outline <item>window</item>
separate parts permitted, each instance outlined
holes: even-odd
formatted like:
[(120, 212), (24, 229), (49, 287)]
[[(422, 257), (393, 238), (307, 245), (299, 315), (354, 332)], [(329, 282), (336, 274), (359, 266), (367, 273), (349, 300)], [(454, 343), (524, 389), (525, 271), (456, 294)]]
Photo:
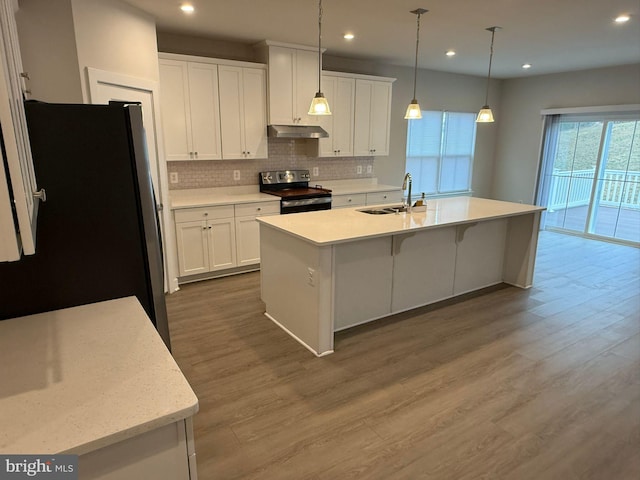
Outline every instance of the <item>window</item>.
[(407, 137), (406, 169), (412, 175), (414, 192), (423, 192), (430, 195), (467, 192), (471, 191), (471, 181), (476, 129), (476, 113), (460, 112), (422, 111), (422, 119), (409, 121)]

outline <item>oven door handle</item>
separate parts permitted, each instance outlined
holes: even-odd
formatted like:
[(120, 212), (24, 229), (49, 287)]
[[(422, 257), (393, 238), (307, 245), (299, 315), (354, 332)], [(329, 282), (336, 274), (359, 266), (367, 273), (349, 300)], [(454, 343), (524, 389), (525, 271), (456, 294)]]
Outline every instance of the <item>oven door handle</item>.
[(303, 206), (314, 205), (319, 205), (329, 203), (331, 203), (331, 196), (326, 196), (324, 197), (316, 197), (304, 199), (290, 200), (281, 200), (281, 207), (286, 208)]

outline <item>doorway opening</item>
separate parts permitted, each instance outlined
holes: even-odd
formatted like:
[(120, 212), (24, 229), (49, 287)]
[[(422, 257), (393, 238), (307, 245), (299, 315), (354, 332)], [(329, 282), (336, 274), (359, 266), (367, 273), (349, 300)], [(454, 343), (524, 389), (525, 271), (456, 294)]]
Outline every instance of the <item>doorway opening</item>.
[(548, 207), (543, 215), (541, 228), (640, 246), (640, 111), (606, 114), (585, 114), (551, 115), (545, 118), (545, 125), (540, 182), (538, 192), (538, 204)]

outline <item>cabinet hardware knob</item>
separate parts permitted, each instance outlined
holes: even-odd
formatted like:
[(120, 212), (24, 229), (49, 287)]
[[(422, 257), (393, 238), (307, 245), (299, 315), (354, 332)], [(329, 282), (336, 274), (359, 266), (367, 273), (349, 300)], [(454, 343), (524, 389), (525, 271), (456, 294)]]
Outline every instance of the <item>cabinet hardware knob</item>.
[(43, 203), (46, 202), (46, 192), (44, 188), (43, 188), (38, 191), (36, 191), (32, 192), (33, 197), (43, 202)]
[(206, 226), (201, 229), (205, 230), (207, 229), (207, 228)]
[(261, 211), (261, 207), (259, 207), (258, 206), (257, 211)]
[(205, 211), (204, 216), (208, 216), (208, 212), (206, 212)]
[(209, 226), (208, 225), (208, 229), (211, 229), (213, 227)]

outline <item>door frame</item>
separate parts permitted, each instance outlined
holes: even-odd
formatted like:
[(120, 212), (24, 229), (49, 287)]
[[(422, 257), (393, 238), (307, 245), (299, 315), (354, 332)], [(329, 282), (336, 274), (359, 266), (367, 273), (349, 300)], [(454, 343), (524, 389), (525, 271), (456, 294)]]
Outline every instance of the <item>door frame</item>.
[(90, 101), (98, 96), (98, 89), (100, 85), (109, 85), (140, 90), (150, 93), (153, 105), (152, 116), (154, 120), (155, 143), (157, 155), (157, 168), (159, 184), (158, 200), (161, 206), (161, 213), (160, 218), (163, 235), (165, 274), (165, 292), (173, 293), (179, 289), (177, 275), (177, 254), (174, 225), (170, 207), (169, 187), (168, 176), (165, 159), (164, 146), (161, 126), (159, 92), (159, 82), (102, 70), (91, 67), (86, 67), (88, 79)]

